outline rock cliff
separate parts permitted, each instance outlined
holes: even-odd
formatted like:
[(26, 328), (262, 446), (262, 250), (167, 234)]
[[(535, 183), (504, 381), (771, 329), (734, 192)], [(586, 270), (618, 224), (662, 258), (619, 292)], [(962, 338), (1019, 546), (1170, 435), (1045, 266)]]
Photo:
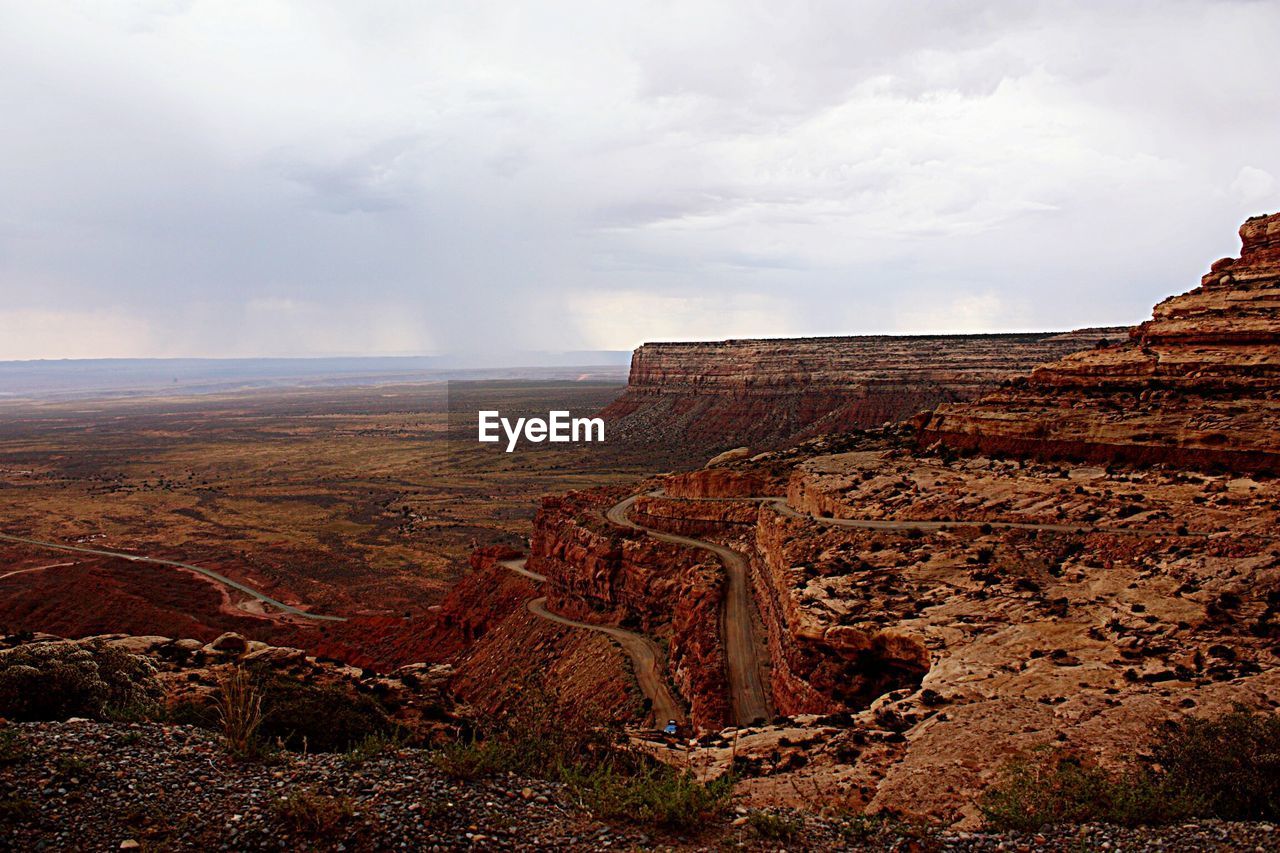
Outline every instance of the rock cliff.
[(1155, 307), (1152, 319), (1130, 330), (1125, 341), (1069, 355), (1042, 367), (975, 403), (942, 405), (917, 420), (920, 442), (966, 450), (1101, 462), (1168, 463), (1245, 472), (1280, 473), (1280, 451), (1273, 440), (1280, 425), (1280, 214), (1251, 218), (1240, 228), (1241, 257), (1216, 261), (1197, 289), (1165, 300)]
[(785, 446), (805, 437), (896, 422), (942, 402), (972, 399), (1033, 366), (1089, 347), (1121, 332), (1116, 329), (1090, 329), (1064, 334), (1047, 333), (925, 336), (875, 336), (742, 340), (701, 343), (648, 343), (634, 351), (627, 391), (603, 411), (614, 436), (627, 441), (678, 444), (694, 453), (742, 444), (758, 448)]
[(547, 577), (548, 606), (555, 612), (591, 623), (614, 624), (668, 641), (667, 666), (677, 691), (688, 705), (691, 719), (700, 728), (718, 728), (729, 719), (725, 654), (719, 637), (719, 612), (724, 593), (724, 576), (719, 564), (699, 552), (655, 540), (635, 531), (622, 530), (606, 522), (601, 512), (625, 494), (615, 489), (545, 498), (536, 518), (529, 567)]

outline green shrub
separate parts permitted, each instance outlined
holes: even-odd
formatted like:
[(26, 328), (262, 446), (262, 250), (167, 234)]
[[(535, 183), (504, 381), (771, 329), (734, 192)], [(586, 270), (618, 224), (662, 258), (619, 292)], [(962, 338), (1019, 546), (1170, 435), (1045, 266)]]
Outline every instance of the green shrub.
[(1126, 768), (1112, 773), (1063, 754), (1048, 754), (1010, 764), (1000, 782), (986, 792), (979, 803), (989, 825), (999, 829), (1033, 830), (1055, 823), (1103, 822), (1128, 826), (1165, 824), (1191, 818), (1212, 817), (1230, 820), (1274, 820), (1280, 817), (1280, 717), (1271, 712), (1254, 712), (1239, 708), (1214, 720), (1190, 720), (1152, 747), (1149, 761), (1131, 760)]
[(274, 674), (262, 678), (263, 703), (262, 736), (291, 750), (305, 750), (323, 752), (343, 752), (370, 736), (386, 736), (395, 728), (381, 704), (373, 698), (335, 684), (317, 685)]
[(601, 818), (653, 825), (669, 829), (690, 830), (722, 816), (732, 796), (734, 785), (733, 777), (725, 776), (703, 782), (691, 773), (660, 764), (626, 765), (620, 768), (611, 761), (589, 769), (573, 767), (563, 769), (563, 778), (578, 801)]
[(1051, 755), (1034, 760), (1016, 761), (1007, 768), (1001, 783), (988, 790), (982, 799), (980, 807), (988, 823), (996, 828), (1030, 831), (1049, 825), (1067, 823), (1102, 822), (1127, 826), (1172, 822), (1188, 815), (1187, 805), (1180, 801), (1166, 801), (1164, 791), (1150, 773), (1140, 770), (1116, 774), (1085, 764), (1071, 756)]
[(101, 643), (50, 642), (20, 646), (0, 652), (0, 716), (15, 720), (34, 721), (64, 720), (76, 716), (103, 720), (156, 712), (162, 694), (153, 666), (147, 660)]
[(438, 747), (431, 755), (431, 762), (445, 774), (455, 779), (472, 780), (504, 773), (526, 773), (527, 763), (516, 745), (506, 740), (492, 739), (480, 739), (471, 737)]
[(508, 773), (552, 779), (566, 784), (574, 797), (604, 819), (629, 821), (676, 829), (692, 829), (724, 813), (735, 785), (730, 777), (703, 782), (687, 771), (676, 770), (631, 747), (621, 732), (603, 721), (605, 714), (593, 716), (590, 711), (573, 713), (557, 705), (553, 697), (538, 686), (529, 683), (520, 691), (524, 702), (505, 720), (491, 722), (456, 742), (437, 748), (431, 757), (436, 766), (451, 777), (469, 779)]
[(1253, 712), (1238, 706), (1234, 711), (1212, 720), (1194, 719), (1184, 724), (1178, 732), (1156, 744), (1153, 750), (1154, 765), (1161, 770), (1166, 787), (1185, 799), (1195, 800), (1197, 814), (1229, 820), (1280, 820), (1280, 716), (1273, 712)]
[(522, 689), (524, 702), (502, 721), (492, 721), (454, 743), (439, 748), (433, 756), (436, 765), (449, 775), (468, 779), (500, 773), (508, 773), (557, 778), (562, 768), (608, 760), (634, 763), (620, 732), (588, 713), (572, 713), (558, 706), (553, 697), (537, 685), (531, 684)]
[(803, 822), (799, 817), (755, 810), (748, 815), (748, 824), (761, 839), (772, 841), (787, 841), (796, 837), (803, 828)]
[(83, 776), (91, 771), (92, 765), (83, 757), (73, 754), (59, 756), (54, 764), (55, 777), (64, 778)]
[(355, 814), (355, 802), (348, 797), (337, 797), (321, 794), (312, 789), (305, 789), (291, 794), (273, 804), (272, 812), (276, 819), (290, 831), (311, 836), (319, 836), (329, 832), (353, 818)]
[[(841, 837), (860, 848), (928, 850), (939, 849), (943, 846), (937, 838), (939, 828), (937, 824), (907, 822), (898, 816), (887, 813), (846, 815), (834, 825)], [(903, 839), (908, 839), (912, 842), (903, 847)]]
[(0, 729), (0, 767), (21, 763), (31, 756), (25, 739), (19, 732), (9, 728)]
[(353, 744), (345, 753), (343, 759), (349, 763), (358, 764), (375, 758), (393, 753), (405, 747), (407, 739), (402, 730), (394, 729), (386, 734), (376, 733), (367, 735), (358, 742)]

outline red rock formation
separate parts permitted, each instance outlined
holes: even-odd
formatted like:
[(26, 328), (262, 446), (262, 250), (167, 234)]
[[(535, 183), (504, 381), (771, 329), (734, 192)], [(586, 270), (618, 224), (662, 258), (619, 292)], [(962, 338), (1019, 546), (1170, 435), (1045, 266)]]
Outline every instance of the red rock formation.
[(807, 436), (893, 423), (941, 402), (972, 399), (1034, 365), (1093, 345), (1100, 337), (1116, 335), (1115, 329), (1096, 329), (1067, 334), (1020, 334), (953, 336), (878, 336), (726, 341), (706, 343), (647, 343), (634, 352), (627, 392), (602, 412), (610, 424), (610, 435), (624, 440), (678, 445), (692, 452), (741, 444), (760, 448), (785, 446)]
[(692, 721), (703, 728), (718, 728), (728, 719), (727, 685), (724, 654), (719, 634), (719, 613), (724, 581), (721, 566), (701, 552), (657, 541), (637, 532), (618, 529), (606, 522), (600, 512), (623, 496), (617, 489), (545, 498), (536, 518), (529, 568), (548, 576), (545, 590), (551, 610), (585, 621), (613, 623), (659, 637), (669, 637), (668, 666), (677, 689), (689, 704)]
[(754, 467), (746, 470), (723, 468), (711, 468), (685, 473), (671, 475), (663, 479), (663, 489), (668, 496), (687, 498), (721, 498), (766, 496), (781, 494), (786, 484), (786, 472), (765, 471)]
[(773, 701), (781, 714), (818, 713), (863, 709), (880, 695), (899, 688), (917, 686), (929, 668), (929, 654), (920, 640), (903, 632), (878, 626), (872, 619), (884, 615), (878, 608), (851, 611), (852, 624), (833, 624), (816, 616), (795, 592), (799, 578), (813, 565), (839, 564), (841, 572), (854, 572), (857, 560), (842, 553), (834, 556), (824, 552), (825, 542), (810, 522), (795, 520), (767, 506), (762, 509), (756, 535), (753, 565), (756, 595), (767, 630), (772, 668)]
[(973, 404), (945, 404), (916, 420), (921, 444), (939, 443), (957, 449), (1103, 462), (1157, 463), (1248, 472), (1280, 473), (1280, 451), (1273, 440), (1280, 427), (1280, 214), (1250, 219), (1241, 227), (1241, 257), (1217, 261), (1197, 289), (1157, 304), (1152, 319), (1130, 330), (1128, 342), (1077, 353), (1033, 370), (1028, 377)]
[(876, 625), (871, 618), (884, 616), (880, 610), (870, 607), (863, 623), (832, 625), (819, 620), (801, 605), (795, 593), (796, 565), (815, 562), (820, 541), (810, 524), (783, 516), (770, 505), (753, 501), (680, 499), (644, 495), (633, 504), (631, 519), (651, 527), (685, 535), (715, 539), (744, 533), (749, 537), (752, 581), (769, 651), (772, 700), (780, 714), (827, 713), (863, 709), (876, 697), (891, 690), (916, 685), (929, 667), (929, 654), (916, 638)]
[(451, 693), (489, 719), (524, 714), (532, 704), (548, 701), (563, 713), (589, 720), (610, 719), (627, 723), (641, 723), (648, 714), (623, 652), (604, 635), (548, 622), (521, 606), (493, 625), (455, 661), (456, 676), (450, 681)]
[(702, 533), (723, 533), (726, 525), (755, 526), (759, 505), (756, 501), (716, 500), (686, 500), (666, 497), (642, 496), (636, 500), (630, 515), (632, 520), (649, 527), (673, 533), (695, 536)]

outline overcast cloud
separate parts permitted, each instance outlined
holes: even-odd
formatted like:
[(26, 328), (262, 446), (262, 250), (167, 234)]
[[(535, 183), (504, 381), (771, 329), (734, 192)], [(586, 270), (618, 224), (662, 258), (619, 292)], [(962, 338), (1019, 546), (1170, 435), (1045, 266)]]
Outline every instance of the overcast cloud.
[(1047, 329), (1139, 322), (1160, 297), (1192, 287), (1214, 258), (1236, 252), (1236, 228), (1247, 215), (1280, 210), (1280, 98), (1275, 85), (1280, 3), (1222, 2), (755, 3), (277, 2), (77, 2), (0, 0), (0, 358), (377, 354), (503, 349), (631, 348), (646, 340), (859, 333)]

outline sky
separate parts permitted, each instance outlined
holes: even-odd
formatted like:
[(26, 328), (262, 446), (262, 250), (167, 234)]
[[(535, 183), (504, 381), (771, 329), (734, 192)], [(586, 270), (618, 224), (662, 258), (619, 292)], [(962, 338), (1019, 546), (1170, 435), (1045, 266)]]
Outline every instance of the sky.
[(646, 341), (806, 335), (1043, 330), (1141, 322), (1159, 298), (1194, 287), (1213, 259), (1237, 253), (1239, 223), (1249, 215), (1280, 210), (1280, 92), (1274, 84), (1280, 5), (1269, 0), (1086, 2), (597, 2), (171, 0), (0, 1), (0, 359), (113, 357), (377, 355), (632, 348)]

